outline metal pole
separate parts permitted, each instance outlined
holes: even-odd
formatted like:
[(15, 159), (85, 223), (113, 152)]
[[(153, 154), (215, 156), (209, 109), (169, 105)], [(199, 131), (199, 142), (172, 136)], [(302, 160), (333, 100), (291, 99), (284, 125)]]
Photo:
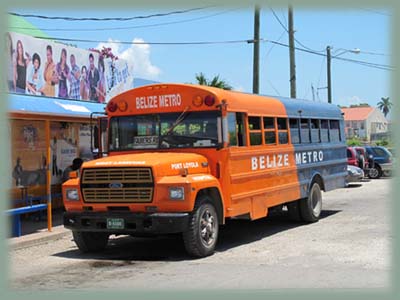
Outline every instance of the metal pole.
[(331, 82), (331, 47), (329, 46), (326, 47), (327, 57), (327, 83), (328, 99), (328, 103), (332, 103), (332, 99)]
[(51, 160), (51, 149), (50, 144), (51, 146), (50, 125), (50, 121), (46, 119), (46, 130), (47, 162), (47, 182), (46, 186), (47, 196), (47, 219), (48, 231), (52, 231), (52, 208), (51, 189), (51, 174), (50, 165), (52, 161)]
[(253, 64), (253, 93), (258, 95), (259, 91), (259, 44), (260, 34), (259, 36), (260, 30), (260, 9), (259, 5), (255, 5), (254, 22), (254, 43)]
[(291, 98), (296, 98), (296, 77), (295, 54), (294, 39), (293, 18), (293, 12), (292, 7), (293, 6), (289, 5), (288, 13), (289, 39), (289, 43), (290, 65), (290, 94)]

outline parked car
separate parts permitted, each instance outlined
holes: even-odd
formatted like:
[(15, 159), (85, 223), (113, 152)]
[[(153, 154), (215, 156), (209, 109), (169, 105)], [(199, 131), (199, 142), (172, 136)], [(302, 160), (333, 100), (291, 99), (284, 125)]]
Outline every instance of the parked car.
[(364, 147), (358, 146), (356, 146), (352, 148), (354, 148), (357, 154), (358, 162), (358, 167), (362, 169), (365, 173), (371, 167), (373, 166), (373, 157), (369, 157), (369, 156)]
[(352, 165), (347, 165), (347, 171), (348, 173), (345, 178), (346, 186), (350, 183), (357, 182), (361, 181), (364, 177), (364, 173), (362, 169)]
[(358, 167), (358, 161), (357, 154), (356, 150), (352, 147), (347, 147), (347, 153), (348, 165), (352, 165)]
[(389, 176), (390, 176), (392, 171), (393, 165), (393, 159), (392, 155), (385, 147), (379, 146), (366, 146), (365, 148), (368, 154), (372, 156), (374, 161), (374, 165), (369, 171), (368, 176), (373, 179), (375, 179), (379, 178), (384, 175)]

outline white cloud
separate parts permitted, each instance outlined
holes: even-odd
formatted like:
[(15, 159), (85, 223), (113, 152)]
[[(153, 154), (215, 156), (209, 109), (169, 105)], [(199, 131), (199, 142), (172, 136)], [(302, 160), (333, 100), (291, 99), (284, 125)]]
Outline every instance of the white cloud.
[(242, 86), (236, 86), (232, 88), (233, 91), (244, 92), (245, 92), (245, 88)]
[[(339, 98), (335, 104), (337, 104), (342, 106), (346, 106), (348, 107), (351, 105), (357, 105), (361, 103), (365, 103), (368, 101), (364, 100), (363, 100), (357, 96), (346, 96), (342, 98)], [(333, 98), (333, 102), (335, 101)]]
[[(161, 69), (156, 66), (152, 64), (150, 57), (151, 53), (150, 44), (132, 44), (129, 48), (125, 49), (122, 48), (121, 44), (113, 43), (113, 41), (117, 42), (117, 40), (108, 39), (109, 43), (100, 43), (97, 47), (97, 49), (102, 49), (104, 45), (104, 47), (110, 47), (114, 55), (121, 59), (127, 60), (131, 74), (135, 77), (140, 77), (146, 79), (157, 79), (161, 73)], [(144, 43), (144, 40), (139, 38), (135, 38), (131, 41), (134, 43), (137, 42)]]

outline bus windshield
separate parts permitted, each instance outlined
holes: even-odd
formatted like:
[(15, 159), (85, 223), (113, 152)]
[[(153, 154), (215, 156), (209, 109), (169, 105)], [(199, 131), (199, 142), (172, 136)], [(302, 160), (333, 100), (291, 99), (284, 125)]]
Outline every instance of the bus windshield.
[(114, 117), (110, 118), (110, 140), (109, 151), (124, 151), (140, 149), (182, 148), (216, 147), (221, 143), (218, 132), (221, 132), (220, 125), (220, 111), (196, 112), (192, 112), (188, 112), (142, 115)]

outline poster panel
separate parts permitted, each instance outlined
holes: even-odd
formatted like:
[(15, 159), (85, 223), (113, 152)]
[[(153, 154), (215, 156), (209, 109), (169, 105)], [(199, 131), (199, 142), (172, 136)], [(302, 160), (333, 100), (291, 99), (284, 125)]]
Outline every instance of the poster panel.
[(128, 89), (132, 88), (133, 78), (129, 70), (127, 62), (123, 60), (119, 60), (104, 59), (99, 53), (66, 45), (49, 40), (36, 38), (18, 33), (6, 32), (7, 84), (9, 92), (61, 98), (101, 103), (105, 103), (109, 98)]
[(23, 120), (10, 120), (11, 150), (12, 170), (10, 176), (12, 176), (12, 187), (18, 187), (42, 185), (46, 185), (46, 148), (45, 125), (45, 121)]
[(78, 157), (78, 131), (79, 127), (78, 124), (71, 123), (65, 122), (52, 122), (50, 125), (50, 130), (51, 138), (50, 142), (51, 156), (50, 166), (51, 176), (51, 184), (62, 184), (63, 173), (66, 168), (71, 165), (74, 158)]

